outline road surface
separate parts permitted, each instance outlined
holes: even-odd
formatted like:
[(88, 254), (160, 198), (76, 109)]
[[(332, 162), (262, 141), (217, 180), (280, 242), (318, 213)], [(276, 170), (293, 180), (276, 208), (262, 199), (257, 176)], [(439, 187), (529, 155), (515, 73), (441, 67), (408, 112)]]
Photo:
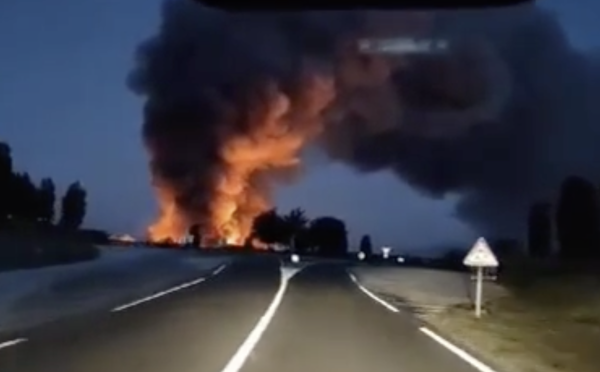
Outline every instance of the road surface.
[(260, 258), (234, 262), (220, 273), (199, 284), (150, 301), (115, 312), (96, 314), (35, 329), (22, 337), (27, 341), (0, 349), (0, 372), (135, 372), (282, 372), (365, 372), (369, 371), (388, 372), (410, 371), (427, 372), (473, 372), (474, 368), (419, 330), (413, 318), (407, 314), (390, 311), (361, 291), (340, 265), (311, 265), (296, 273), (285, 285), (281, 285), (280, 267), (276, 260)]

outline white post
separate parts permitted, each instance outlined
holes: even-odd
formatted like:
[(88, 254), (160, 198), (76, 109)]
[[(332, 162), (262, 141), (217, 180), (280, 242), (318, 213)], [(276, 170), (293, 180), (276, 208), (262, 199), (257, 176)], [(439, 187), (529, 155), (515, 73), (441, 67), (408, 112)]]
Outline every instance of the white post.
[(483, 276), (483, 267), (479, 266), (477, 268), (476, 289), (475, 310), (475, 314), (477, 318), (481, 317), (482, 294)]

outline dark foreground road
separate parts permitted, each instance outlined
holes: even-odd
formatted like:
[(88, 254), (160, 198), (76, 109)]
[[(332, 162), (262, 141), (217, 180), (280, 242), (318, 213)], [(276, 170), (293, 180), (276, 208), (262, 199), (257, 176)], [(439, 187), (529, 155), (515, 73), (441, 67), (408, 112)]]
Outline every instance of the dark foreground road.
[(195, 287), (120, 312), (38, 330), (27, 336), (27, 342), (0, 350), (0, 372), (212, 372), (365, 372), (369, 371), (388, 372), (410, 371), (419, 372), (472, 372), (473, 368), (423, 334), (408, 315), (391, 312), (361, 293), (340, 265), (313, 265), (294, 275), (283, 292), (281, 287), (278, 264), (273, 260), (258, 259), (234, 263), (221, 274)]
[(88, 319), (82, 319), (72, 324), (65, 322), (25, 335), (30, 341), (0, 350), (0, 372), (187, 372), (220, 371), (260, 317), (271, 300), (279, 284), (279, 266), (276, 260), (259, 261), (245, 264), (233, 263), (221, 273), (196, 286), (172, 294), (119, 312), (92, 316)]
[(309, 267), (296, 275), (290, 282), (283, 300), (267, 330), (241, 370), (243, 372), (334, 372), (366, 372), (370, 371), (385, 372), (470, 372), (474, 370), (454, 355), (439, 346), (418, 330), (417, 326), (410, 316), (391, 312), (362, 293), (350, 279), (343, 267), (318, 265)]

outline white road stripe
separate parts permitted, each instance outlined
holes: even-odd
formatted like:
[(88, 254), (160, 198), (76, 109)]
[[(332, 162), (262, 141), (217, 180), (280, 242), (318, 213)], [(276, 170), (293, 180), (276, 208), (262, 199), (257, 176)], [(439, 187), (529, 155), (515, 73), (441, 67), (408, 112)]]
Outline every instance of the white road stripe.
[(389, 310), (396, 313), (399, 312), (398, 308), (385, 301), (360, 284), (357, 279), (352, 273), (348, 273), (351, 279), (356, 285), (360, 290), (372, 299), (388, 309)]
[(238, 372), (243, 366), (246, 360), (258, 343), (262, 335), (265, 331), (273, 318), (282, 300), (286, 290), (288, 281), (286, 277), (282, 274), (279, 288), (271, 303), (254, 328), (221, 372)]
[[(480, 372), (496, 372), (496, 371), (484, 363), (480, 361), (462, 349), (451, 343), (426, 327), (420, 327), (419, 330), (453, 353)], [(352, 273), (348, 273), (353, 282), (356, 284), (359, 289), (371, 298), (393, 312), (400, 312), (397, 308), (383, 300), (361, 285)]]
[(497, 372), (487, 365), (477, 359), (468, 353), (464, 350), (451, 343), (429, 329), (425, 327), (420, 327), (420, 331), (422, 332), (453, 353), (462, 359), (476, 369), (481, 372)]
[[(191, 281), (169, 289), (164, 291), (159, 292), (154, 294), (126, 304), (114, 308), (111, 312), (119, 312), (138, 305), (151, 301), (164, 296), (181, 290), (187, 288), (194, 286), (203, 282), (207, 279), (205, 278), (198, 278), (198, 279)], [(210, 275), (217, 275), (225, 269), (226, 265), (222, 265)]]
[(193, 281), (185, 283), (181, 285), (171, 288), (167, 290), (156, 293), (152, 295), (117, 307), (112, 310), (112, 312), (116, 312), (124, 310), (141, 304), (164, 296), (177, 291), (199, 284), (206, 280), (205, 278), (200, 278)]
[(228, 265), (224, 264), (220, 266), (215, 270), (213, 271), (211, 275), (217, 275), (223, 271), (227, 266)]
[(20, 338), (16, 339), (0, 343), (0, 349), (8, 348), (9, 347), (14, 346), (27, 341), (27, 339), (23, 338)]

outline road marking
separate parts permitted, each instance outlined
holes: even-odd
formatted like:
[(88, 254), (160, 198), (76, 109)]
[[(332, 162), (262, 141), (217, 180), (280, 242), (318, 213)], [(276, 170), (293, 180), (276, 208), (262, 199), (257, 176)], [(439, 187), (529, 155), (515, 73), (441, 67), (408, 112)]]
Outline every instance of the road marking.
[(112, 312), (118, 312), (141, 304), (164, 296), (169, 294), (201, 283), (207, 279), (203, 278), (200, 278), (193, 281), (189, 282), (183, 284), (169, 289), (164, 291), (159, 292), (149, 296), (117, 307), (112, 310)]
[[(480, 372), (496, 372), (495, 370), (477, 359), (462, 349), (451, 343), (426, 327), (420, 327), (419, 330), (431, 338), (462, 359)], [(399, 310), (395, 307), (377, 296), (360, 284), (356, 277), (352, 273), (348, 272), (351, 279), (357, 286), (359, 289), (371, 298), (393, 312), (399, 312)]]
[[(154, 300), (164, 296), (181, 290), (187, 288), (194, 286), (203, 282), (207, 279), (203, 277), (197, 279), (163, 291), (154, 294), (114, 308), (111, 312), (117, 312), (122, 311), (141, 304)], [(217, 275), (225, 269), (226, 265), (222, 265), (211, 274), (212, 276)]]
[(215, 270), (213, 271), (211, 275), (215, 276), (222, 272), (227, 266), (228, 265), (224, 264), (220, 266)]
[(262, 335), (265, 331), (273, 318), (282, 300), (287, 287), (288, 281), (282, 271), (279, 288), (267, 310), (261, 317), (258, 322), (245, 340), (221, 372), (238, 372), (243, 366), (246, 360), (258, 343)]
[(301, 271), (304, 267), (295, 267), (297, 268), (291, 267), (283, 267), (282, 266), (281, 271), (283, 278), (285, 281), (289, 281), (292, 277)]
[(17, 339), (16, 339), (0, 343), (0, 349), (2, 349), (10, 347), (27, 341), (27, 339), (23, 338), (19, 338)]
[(429, 329), (425, 327), (420, 327), (419, 330), (459, 357), (476, 369), (481, 372), (497, 372), (487, 365), (477, 359), (468, 353), (464, 350), (451, 343)]
[(372, 299), (388, 309), (389, 310), (396, 313), (399, 312), (398, 308), (385, 301), (360, 284), (356, 277), (352, 273), (348, 273), (351, 279), (360, 290)]

